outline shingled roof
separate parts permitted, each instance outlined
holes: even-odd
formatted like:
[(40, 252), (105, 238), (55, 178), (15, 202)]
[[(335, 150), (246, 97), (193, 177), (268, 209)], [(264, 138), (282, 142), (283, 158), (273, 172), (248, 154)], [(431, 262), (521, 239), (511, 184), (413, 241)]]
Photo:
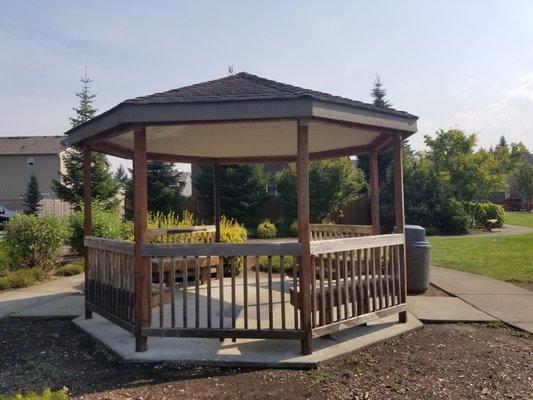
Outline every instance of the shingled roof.
[(415, 117), (406, 112), (388, 108), (380, 108), (370, 104), (342, 97), (278, 82), (259, 77), (245, 72), (241, 72), (234, 75), (214, 80), (196, 84), (180, 88), (127, 100), (122, 103), (127, 104), (157, 104), (180, 103), (199, 103), (256, 100), (291, 99), (309, 97), (317, 100), (346, 105), (390, 114), (411, 117)]
[(10, 137), (0, 137), (0, 155), (26, 155), (49, 154), (59, 154), (66, 148), (60, 143), (66, 136), (12, 136)]

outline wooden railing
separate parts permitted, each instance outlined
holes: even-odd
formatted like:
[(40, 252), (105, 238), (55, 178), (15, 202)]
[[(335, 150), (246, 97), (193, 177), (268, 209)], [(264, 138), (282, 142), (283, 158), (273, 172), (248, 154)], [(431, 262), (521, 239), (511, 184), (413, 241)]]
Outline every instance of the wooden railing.
[(372, 225), (346, 225), (324, 224), (310, 224), (309, 228), (311, 241), (326, 240), (337, 238), (343, 238), (354, 237), (367, 236), (372, 234)]
[(86, 301), (87, 307), (133, 333), (135, 324), (135, 292), (140, 293), (137, 306), (149, 312), (139, 332), (144, 336), (169, 336), (223, 338), (271, 338), (304, 340), (306, 333), (301, 323), (302, 317), (311, 314), (312, 336), (317, 337), (393, 314), (405, 311), (404, 235), (400, 234), (316, 240), (310, 243), (311, 258), (310, 309), (304, 310), (300, 277), (301, 245), (295, 242), (271, 243), (222, 243), (146, 244), (140, 248), (140, 257), (150, 259), (143, 287), (134, 288), (134, 243), (90, 237), (85, 238), (88, 255)]
[[(298, 286), (298, 256), (301, 248), (297, 242), (285, 243), (204, 244), (162, 245), (151, 244), (143, 246), (141, 255), (152, 258), (151, 271), (153, 282), (157, 287), (157, 296), (149, 296), (150, 325), (141, 331), (147, 336), (164, 336), (230, 338), (270, 338), (301, 339), (303, 334), (300, 328), (298, 310), (289, 303), (289, 290)], [(215, 269), (215, 278), (206, 280), (206, 285), (200, 285), (201, 268)], [(242, 274), (238, 271), (242, 265)]]
[(86, 267), (87, 283), (85, 290), (85, 302), (87, 307), (127, 330), (133, 333), (135, 296), (134, 285), (134, 270), (133, 243), (100, 238), (90, 236), (85, 238), (85, 244), (88, 257), (88, 263)]
[(312, 276), (316, 277), (311, 282), (311, 293), (313, 336), (322, 336), (340, 330), (404, 311), (406, 307), (403, 253), (404, 238), (403, 234), (392, 234), (352, 238), (336, 239), (311, 243), (312, 264)]
[(187, 243), (213, 243), (215, 236), (215, 226), (209, 225), (203, 226), (180, 227), (170, 228), (165, 228), (149, 229), (148, 234), (149, 242), (152, 243), (168, 244)]

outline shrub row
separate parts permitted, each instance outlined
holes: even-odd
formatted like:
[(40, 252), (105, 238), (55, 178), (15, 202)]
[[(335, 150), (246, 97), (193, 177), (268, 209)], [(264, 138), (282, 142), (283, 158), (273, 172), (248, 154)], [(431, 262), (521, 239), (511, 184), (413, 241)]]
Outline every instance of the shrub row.
[(5, 290), (16, 289), (26, 287), (34, 284), (42, 280), (46, 277), (46, 272), (41, 269), (37, 268), (25, 268), (12, 271), (0, 277), (0, 290)]

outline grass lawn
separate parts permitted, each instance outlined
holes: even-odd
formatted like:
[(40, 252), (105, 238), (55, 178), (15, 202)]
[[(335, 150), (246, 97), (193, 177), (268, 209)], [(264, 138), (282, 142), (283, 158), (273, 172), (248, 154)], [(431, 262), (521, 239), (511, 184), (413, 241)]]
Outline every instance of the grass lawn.
[(513, 225), (518, 225), (525, 226), (533, 228), (533, 213), (529, 212), (507, 212), (506, 215), (506, 219), (505, 223)]
[[(432, 265), (450, 268), (487, 276), (498, 280), (520, 282), (533, 282), (533, 234), (505, 236), (494, 237), (479, 236), (448, 238), (429, 238), (432, 248)], [(512, 215), (521, 213), (508, 213)], [(523, 216), (529, 218), (529, 214)], [(533, 223), (533, 219), (529, 222)]]

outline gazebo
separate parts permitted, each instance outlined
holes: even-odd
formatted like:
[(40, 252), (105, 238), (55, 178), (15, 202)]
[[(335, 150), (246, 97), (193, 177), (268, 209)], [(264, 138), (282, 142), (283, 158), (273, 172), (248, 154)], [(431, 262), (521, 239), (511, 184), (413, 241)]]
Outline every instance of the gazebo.
[[(68, 131), (67, 143), (84, 151), (85, 269), (85, 318), (90, 319), (94, 312), (135, 335), (135, 351), (146, 351), (149, 336), (230, 339), (250, 338), (300, 340), (302, 354), (313, 353), (313, 339), (398, 313), (400, 323), (407, 321), (402, 162), (402, 141), (416, 131), (417, 117), (402, 111), (379, 108), (369, 104), (277, 82), (242, 72), (224, 78), (125, 101), (87, 122)], [(296, 162), (297, 178), (298, 241), (270, 242), (220, 243), (220, 211), (219, 166), (225, 164), (283, 162)], [(147, 160), (212, 164), (214, 173), (214, 227), (190, 227), (188, 243), (153, 243), (150, 238), (156, 234), (184, 234), (181, 230), (151, 233), (147, 226)], [(331, 225), (311, 224), (309, 218), (309, 161), (318, 159), (369, 154), (371, 197), (371, 225)], [(91, 236), (91, 154), (92, 150), (133, 160), (134, 204), (134, 242), (118, 241)], [(395, 213), (396, 223), (395, 233), (379, 234), (378, 154), (391, 147), (393, 152)], [(239, 275), (232, 266), (231, 276), (223, 276), (223, 260), (228, 257), (242, 257), (244, 269)], [(209, 271), (205, 284), (199, 277), (205, 267)], [(266, 271), (260, 271), (259, 263), (266, 265)], [(273, 269), (273, 258), (280, 265)]]

